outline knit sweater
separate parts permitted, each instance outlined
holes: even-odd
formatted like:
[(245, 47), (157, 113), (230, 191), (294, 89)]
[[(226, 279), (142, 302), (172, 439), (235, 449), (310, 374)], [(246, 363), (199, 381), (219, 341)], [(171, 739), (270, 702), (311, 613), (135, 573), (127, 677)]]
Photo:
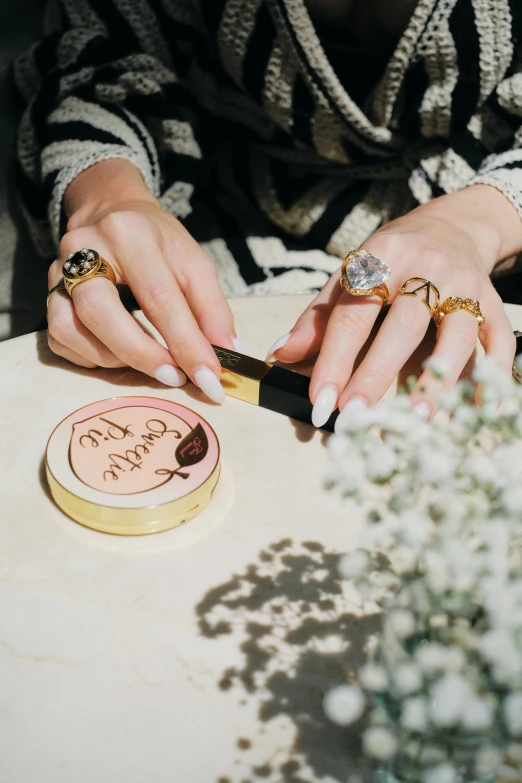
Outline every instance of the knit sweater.
[(454, 192), (473, 183), (486, 183), (500, 190), (522, 216), (522, 3), (518, 0), (420, 0), (379, 81), (362, 106), (353, 101), (330, 64), (302, 0), (54, 0), (46, 16), (46, 37), (16, 63), (16, 81), (27, 104), (19, 132), (18, 154), (22, 200), (33, 238), (43, 257), (51, 258), (66, 224), (62, 198), (72, 179), (97, 162), (118, 157), (134, 163), (164, 208), (180, 219), (216, 262), (222, 288), (228, 296), (309, 292), (321, 287), (343, 257), (383, 223), (442, 194)]

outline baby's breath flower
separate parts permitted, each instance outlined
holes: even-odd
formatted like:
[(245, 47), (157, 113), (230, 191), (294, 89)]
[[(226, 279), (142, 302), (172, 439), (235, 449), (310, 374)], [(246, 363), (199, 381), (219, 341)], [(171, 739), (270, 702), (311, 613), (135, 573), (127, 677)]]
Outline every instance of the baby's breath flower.
[(461, 714), (461, 723), (464, 728), (469, 731), (482, 731), (487, 729), (492, 725), (493, 719), (493, 714), (490, 705), (482, 699), (476, 696), (472, 696), (465, 701)]
[(373, 449), (371, 459), (367, 461), (366, 471), (369, 479), (378, 482), (384, 481), (390, 478), (393, 474), (397, 466), (397, 457), (395, 453), (389, 446), (383, 444)]
[(416, 471), (418, 480), (423, 484), (427, 484), (440, 485), (447, 481), (453, 476), (454, 470), (454, 462), (450, 454), (440, 453), (434, 453), (427, 450), (418, 453)]
[(400, 722), (402, 727), (408, 731), (422, 733), (426, 728), (428, 723), (427, 712), (427, 707), (425, 699), (421, 697), (412, 697), (406, 699), (402, 704), (402, 708)]
[(431, 642), (420, 645), (415, 652), (415, 657), (421, 668), (427, 675), (431, 675), (439, 671), (444, 671), (446, 667), (446, 661), (447, 657), (446, 648), (442, 644), (435, 642)]
[(412, 612), (405, 609), (395, 609), (388, 615), (387, 620), (395, 635), (400, 639), (406, 638), (412, 635), (415, 631), (415, 618)]
[(334, 723), (341, 726), (346, 726), (354, 722), (362, 715), (365, 705), (365, 700), (361, 689), (352, 685), (344, 684), (338, 686), (327, 693), (324, 698), (323, 703), (324, 710), (328, 718)]
[(501, 764), (503, 756), (502, 752), (499, 749), (486, 744), (479, 749), (475, 762), (475, 767), (478, 777), (486, 777), (492, 774)]
[(502, 492), (502, 503), (508, 514), (519, 516), (522, 515), (522, 487), (509, 487)]
[(489, 485), (490, 486), (495, 486), (499, 480), (498, 468), (489, 456), (483, 455), (477, 455), (466, 462), (463, 469), (476, 481), (479, 486)]
[(395, 754), (398, 744), (397, 740), (393, 733), (387, 728), (380, 726), (372, 726), (365, 731), (363, 735), (363, 748), (366, 754), (369, 756), (382, 761), (389, 759)]
[(458, 777), (457, 772), (453, 765), (445, 762), (425, 771), (423, 778), (423, 783), (457, 783)]
[(365, 690), (376, 692), (384, 692), (388, 686), (389, 679), (386, 670), (381, 666), (373, 662), (369, 662), (359, 670), (359, 681)]
[(462, 402), (462, 391), (460, 387), (456, 386), (442, 392), (437, 397), (437, 403), (441, 409), (452, 413)]
[(393, 569), (398, 574), (404, 574), (413, 572), (416, 568), (418, 559), (418, 554), (413, 548), (406, 546), (398, 546), (387, 554)]
[[(495, 743), (522, 735), (522, 391), (490, 356), (478, 361), (472, 382), (463, 382), (441, 394), (438, 403), (442, 411), (431, 424), (421, 420), (411, 412), (408, 394), (369, 409), (338, 436), (340, 442), (329, 447), (334, 465), (331, 482), (360, 504), (369, 501), (367, 522), (359, 540), (362, 551), (353, 552), (340, 562), (341, 576), (352, 579), (361, 596), (377, 604), (382, 611), (382, 629), (371, 651), (377, 659), (361, 668), (358, 680), (368, 695), (370, 727), (363, 735), (365, 753), (398, 769), (416, 760), (415, 779), (425, 783), (461, 783), (460, 756), (471, 736), (490, 737), (491, 746), (476, 747), (475, 774), (493, 777), (503, 758)], [(350, 689), (333, 700), (333, 713), (342, 725), (358, 718), (364, 709)], [(425, 366), (438, 379), (447, 377), (448, 367), (433, 357)], [(481, 404), (475, 404), (477, 383), (481, 394)]]
[(473, 371), (473, 380), (478, 383), (483, 383), (488, 385), (496, 383), (499, 374), (506, 375), (505, 371), (500, 368), (497, 360), (493, 357), (489, 355), (485, 355), (478, 358)]
[(339, 565), (339, 574), (346, 579), (356, 579), (366, 573), (369, 563), (368, 553), (362, 550), (357, 550), (343, 556), (340, 560)]
[(393, 687), (396, 693), (400, 696), (404, 696), (412, 694), (419, 691), (422, 687), (423, 683), (422, 675), (420, 669), (413, 663), (405, 662), (397, 665), (393, 672)]
[(471, 695), (469, 685), (463, 677), (457, 674), (445, 674), (438, 680), (434, 684), (431, 689), (431, 704), (430, 708), (431, 718), (434, 724), (442, 728), (448, 728), (456, 725), (459, 721), (463, 712), (466, 708), (466, 704), (469, 700)]
[(504, 715), (511, 735), (516, 738), (522, 736), (522, 691), (515, 691), (507, 696), (504, 702)]
[(448, 361), (440, 357), (434, 356), (430, 356), (423, 364), (424, 369), (430, 371), (434, 378), (438, 380), (445, 380), (448, 376), (451, 368)]
[(444, 670), (447, 672), (453, 672), (455, 673), (461, 671), (464, 667), (466, 663), (466, 658), (462, 648), (452, 645), (447, 647), (446, 646), (444, 660)]

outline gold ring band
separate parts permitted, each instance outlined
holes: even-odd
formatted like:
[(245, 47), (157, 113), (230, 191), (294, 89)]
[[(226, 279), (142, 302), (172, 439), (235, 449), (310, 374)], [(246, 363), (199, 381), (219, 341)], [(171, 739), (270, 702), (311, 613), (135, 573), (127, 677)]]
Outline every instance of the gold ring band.
[(481, 311), (479, 302), (475, 299), (456, 297), (448, 297), (432, 314), (433, 320), (438, 328), (446, 315), (463, 310), (469, 313), (476, 318), (479, 330), (485, 324), (486, 320)]
[(49, 301), (52, 295), (53, 294), (58, 291), (66, 291), (66, 288), (63, 282), (61, 282), (50, 289), (47, 294), (46, 303), (46, 307), (47, 309), (49, 305)]
[(357, 296), (380, 296), (383, 306), (387, 304), (389, 297), (389, 291), (385, 280), (391, 276), (391, 271), (386, 264), (361, 247), (350, 252), (346, 257), (341, 267), (340, 286), (350, 294)]
[[(398, 295), (416, 297), (418, 292), (424, 290), (424, 296), (421, 300), (426, 306), (432, 316), (439, 306), (440, 300), (440, 293), (437, 287), (430, 281), (424, 278), (416, 277), (411, 277), (401, 287), (398, 292)], [(420, 283), (420, 285), (407, 292), (406, 288), (412, 283)], [(434, 296), (433, 302), (432, 304), (431, 298), (432, 292)]]
[(75, 253), (71, 253), (63, 265), (63, 273), (65, 290), (71, 296), (74, 288), (78, 285), (92, 279), (99, 277), (103, 277), (108, 279), (114, 284), (116, 284), (116, 275), (111, 265), (94, 250), (85, 248)]

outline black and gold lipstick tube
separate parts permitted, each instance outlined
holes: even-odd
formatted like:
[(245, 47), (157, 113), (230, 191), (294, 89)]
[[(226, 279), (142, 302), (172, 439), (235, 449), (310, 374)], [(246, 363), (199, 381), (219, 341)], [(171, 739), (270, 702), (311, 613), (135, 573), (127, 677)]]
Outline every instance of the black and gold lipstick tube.
[[(312, 405), (309, 398), (310, 378), (306, 376), (224, 348), (213, 346), (222, 368), (221, 382), (226, 394), (277, 412), (297, 420), (311, 424)], [(322, 429), (332, 432), (339, 411), (335, 411)]]

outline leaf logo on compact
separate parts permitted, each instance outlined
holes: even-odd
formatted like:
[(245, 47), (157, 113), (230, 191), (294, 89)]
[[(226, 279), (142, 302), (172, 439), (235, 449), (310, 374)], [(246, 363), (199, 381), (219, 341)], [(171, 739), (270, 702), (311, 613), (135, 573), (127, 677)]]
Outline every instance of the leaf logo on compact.
[(180, 417), (168, 411), (146, 406), (128, 406), (106, 411), (74, 424), (69, 449), (69, 460), (71, 468), (79, 480), (94, 489), (113, 494), (125, 495), (141, 493), (154, 489), (176, 478), (188, 479), (192, 473), (188, 469), (203, 461), (208, 452), (208, 439), (204, 427), (199, 423), (193, 428)]

